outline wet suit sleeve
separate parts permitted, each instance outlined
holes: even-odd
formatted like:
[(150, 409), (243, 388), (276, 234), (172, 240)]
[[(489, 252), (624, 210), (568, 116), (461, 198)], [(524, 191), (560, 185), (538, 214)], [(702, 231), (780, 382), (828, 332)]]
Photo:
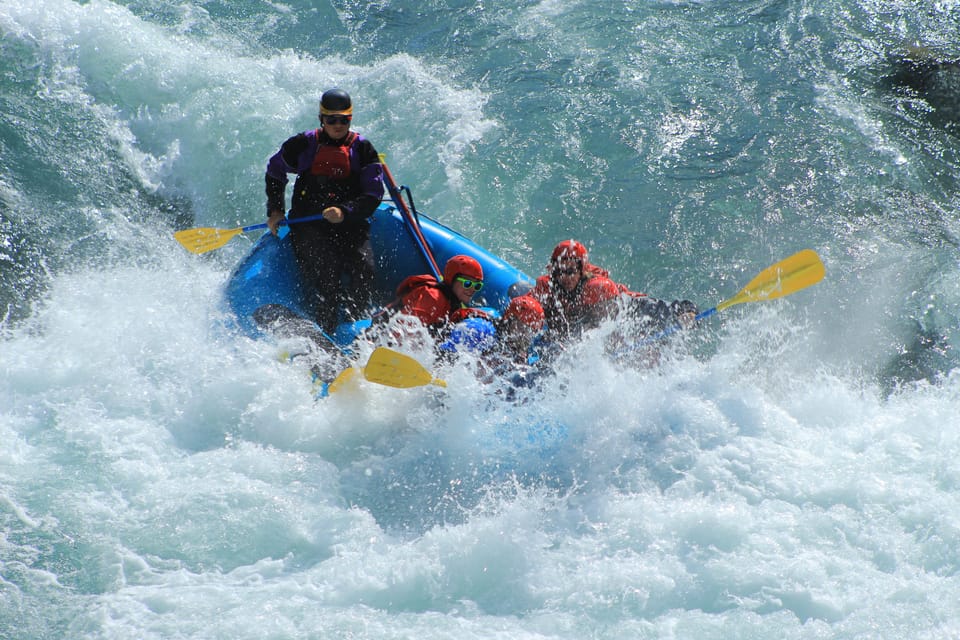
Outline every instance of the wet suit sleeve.
[(274, 211), (285, 211), (285, 191), (286, 181), (273, 177), (268, 172), (265, 176), (265, 188), (267, 201), (266, 206), (268, 216)]
[(628, 303), (628, 314), (632, 319), (645, 324), (650, 328), (659, 332), (670, 326), (679, 324), (680, 318), (685, 314), (691, 313), (695, 315), (698, 311), (696, 305), (688, 300), (675, 300), (667, 305), (665, 301), (645, 296), (630, 299)]
[(696, 315), (698, 311), (697, 305), (691, 301), (687, 300), (674, 300), (670, 305), (671, 312), (675, 318), (685, 314), (692, 314)]
[(299, 158), (306, 150), (309, 142), (307, 136), (302, 133), (290, 138), (283, 143), (279, 151), (271, 157), (268, 161), (265, 177), (265, 189), (267, 200), (267, 213), (277, 210), (285, 211), (285, 189), (288, 181), (287, 174), (298, 171)]
[(628, 300), (627, 313), (629, 318), (639, 323), (649, 330), (658, 331), (662, 330), (671, 323), (672, 315), (670, 307), (667, 303), (661, 300), (647, 296), (631, 298)]

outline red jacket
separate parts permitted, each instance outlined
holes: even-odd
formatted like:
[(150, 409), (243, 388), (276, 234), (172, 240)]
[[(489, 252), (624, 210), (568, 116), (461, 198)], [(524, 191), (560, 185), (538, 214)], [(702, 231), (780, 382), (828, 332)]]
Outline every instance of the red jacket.
[(449, 286), (437, 281), (435, 277), (428, 274), (406, 277), (397, 288), (397, 294), (400, 300), (400, 312), (417, 318), (426, 326), (430, 328), (438, 328), (450, 320), (452, 314), (463, 306), (456, 298)]
[(597, 321), (603, 312), (603, 303), (614, 299), (626, 291), (626, 287), (616, 283), (607, 277), (598, 275), (582, 278), (575, 289), (568, 292), (546, 275), (538, 277), (531, 295), (538, 300), (543, 308), (546, 322), (551, 332), (563, 336), (578, 328), (584, 327)]
[(481, 317), (488, 317), (487, 312), (478, 308), (465, 306), (458, 300), (450, 287), (429, 274), (406, 277), (397, 288), (400, 312), (417, 318), (428, 328), (439, 329), (448, 323), (455, 323), (472, 316)]

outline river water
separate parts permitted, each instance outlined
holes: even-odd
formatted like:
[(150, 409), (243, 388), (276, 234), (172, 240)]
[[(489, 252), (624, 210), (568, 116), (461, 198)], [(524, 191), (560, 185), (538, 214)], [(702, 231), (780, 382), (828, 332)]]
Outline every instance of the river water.
[[(960, 5), (953, 1), (725, 0), (694, 2), (470, 1), (285, 2), (0, 0), (0, 638), (351, 638), (355, 639), (960, 638), (960, 325), (959, 70), (945, 61), (959, 59)], [(371, 139), (422, 210), (535, 276), (556, 242), (574, 236), (620, 281), (659, 297), (692, 299), (705, 309), (731, 296), (763, 268), (804, 248), (816, 250), (827, 268), (822, 283), (779, 300), (730, 307), (666, 349), (657, 368), (610, 363), (593, 335), (572, 352), (551, 383), (519, 405), (499, 401), (467, 371), (449, 371), (449, 390), (368, 388), (315, 402), (303, 370), (277, 360), (277, 345), (222, 331), (221, 286), (255, 235), (199, 257), (182, 250), (172, 231), (199, 226), (231, 228), (264, 220), (264, 163), (286, 137), (316, 125), (317, 96), (332, 85), (349, 90), (355, 102), (354, 128)], [(523, 431), (561, 425), (563, 439), (530, 444)]]

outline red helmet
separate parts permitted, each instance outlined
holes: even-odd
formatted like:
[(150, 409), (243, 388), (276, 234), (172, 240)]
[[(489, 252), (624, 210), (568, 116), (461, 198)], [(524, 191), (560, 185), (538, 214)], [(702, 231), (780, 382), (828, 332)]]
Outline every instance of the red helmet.
[(537, 331), (541, 330), (545, 321), (544, 311), (541, 305), (536, 299), (529, 295), (523, 295), (512, 299), (504, 311), (503, 314), (504, 319), (516, 318), (529, 327)]
[(572, 239), (558, 243), (554, 249), (551, 256), (551, 263), (555, 264), (564, 259), (573, 259), (578, 260), (582, 265), (587, 263), (588, 252), (585, 246), (581, 243)]
[(448, 260), (444, 268), (443, 281), (451, 285), (457, 276), (462, 276), (474, 280), (483, 280), (483, 271), (479, 262), (475, 259), (469, 256), (463, 255), (455, 255)]

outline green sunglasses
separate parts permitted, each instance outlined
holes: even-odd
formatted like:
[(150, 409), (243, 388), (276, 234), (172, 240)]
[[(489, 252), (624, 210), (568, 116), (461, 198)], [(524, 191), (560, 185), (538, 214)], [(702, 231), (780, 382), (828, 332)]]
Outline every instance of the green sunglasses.
[(473, 280), (466, 278), (462, 276), (457, 276), (454, 280), (461, 283), (464, 288), (468, 289), (472, 288), (476, 291), (479, 291), (483, 288), (484, 284), (482, 281)]

